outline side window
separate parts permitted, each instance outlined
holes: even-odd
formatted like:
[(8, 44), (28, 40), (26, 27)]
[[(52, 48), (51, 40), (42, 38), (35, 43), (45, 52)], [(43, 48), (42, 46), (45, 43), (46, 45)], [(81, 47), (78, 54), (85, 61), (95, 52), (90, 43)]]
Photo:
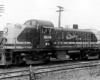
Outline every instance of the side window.
[(44, 28), (42, 28), (42, 33), (46, 34), (44, 33), (46, 33), (46, 29)]
[(71, 33), (69, 32), (67, 32), (67, 36), (70, 37), (71, 35)]
[(31, 25), (35, 26), (36, 25), (36, 21), (31, 21)]
[(31, 20), (27, 22), (26, 21), (25, 25), (30, 26), (31, 25), (32, 26), (36, 26), (36, 21)]
[(94, 34), (91, 34), (91, 40), (93, 43), (96, 39)]
[(57, 30), (56, 35), (57, 35), (57, 39), (59, 39), (59, 32)]
[(51, 34), (51, 29), (49, 28), (42, 28), (42, 33), (45, 34)]
[(73, 42), (76, 42), (76, 39), (77, 37), (75, 32), (72, 33), (73, 37)]
[(74, 42), (76, 38), (75, 35), (75, 33), (73, 32), (70, 33), (71, 37), (71, 42)]
[(58, 34), (60, 41), (62, 38), (62, 33), (63, 32), (59, 31), (59, 36)]
[(85, 42), (87, 42), (87, 33), (85, 33)]
[(66, 39), (69, 43), (70, 39), (70, 35), (71, 36), (70, 32), (66, 32)]
[(39, 23), (37, 23), (36, 28), (38, 31), (39, 27)]
[(64, 32), (62, 32), (62, 39), (64, 39)]
[(67, 31), (66, 36), (67, 41), (73, 42), (77, 40), (76, 39), (75, 32), (68, 32)]
[(87, 41), (90, 42), (91, 38), (91, 34), (89, 33), (87, 33)]
[(81, 34), (82, 33), (76, 33), (76, 41), (79, 42), (82, 40), (81, 37), (82, 39)]
[(29, 20), (28, 23), (27, 21), (25, 25), (29, 26), (30, 24)]
[(81, 34), (83, 35), (83, 42), (87, 42), (86, 41), (87, 37), (86, 39), (87, 34), (85, 33)]
[(93, 35), (93, 34), (91, 34), (91, 42), (93, 42), (93, 38), (94, 40)]
[(85, 42), (85, 37), (86, 33), (82, 33), (82, 42)]

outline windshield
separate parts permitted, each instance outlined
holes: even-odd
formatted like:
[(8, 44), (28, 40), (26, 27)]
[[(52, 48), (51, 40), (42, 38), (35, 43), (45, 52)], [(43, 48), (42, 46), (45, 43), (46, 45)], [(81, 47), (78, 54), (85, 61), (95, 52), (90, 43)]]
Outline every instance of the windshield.
[(42, 29), (42, 33), (45, 34), (50, 35), (51, 33), (52, 28), (44, 27)]

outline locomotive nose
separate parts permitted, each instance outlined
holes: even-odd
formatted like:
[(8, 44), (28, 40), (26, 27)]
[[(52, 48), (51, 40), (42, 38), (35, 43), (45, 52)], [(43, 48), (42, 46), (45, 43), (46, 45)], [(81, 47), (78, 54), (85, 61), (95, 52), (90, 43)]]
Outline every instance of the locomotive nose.
[(32, 39), (33, 37), (33, 39), (37, 37), (38, 35), (38, 34), (36, 30), (35, 26), (30, 26), (28, 27), (27, 27), (24, 29), (23, 30), (20, 34), (17, 39), (19, 39), (17, 40), (21, 42), (26, 41), (31, 41)]

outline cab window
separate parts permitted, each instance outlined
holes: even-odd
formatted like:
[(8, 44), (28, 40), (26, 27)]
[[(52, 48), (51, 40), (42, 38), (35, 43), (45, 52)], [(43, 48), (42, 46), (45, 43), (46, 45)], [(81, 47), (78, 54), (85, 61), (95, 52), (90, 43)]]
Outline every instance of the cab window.
[(52, 29), (43, 27), (42, 29), (42, 33), (45, 34), (51, 34), (51, 30)]

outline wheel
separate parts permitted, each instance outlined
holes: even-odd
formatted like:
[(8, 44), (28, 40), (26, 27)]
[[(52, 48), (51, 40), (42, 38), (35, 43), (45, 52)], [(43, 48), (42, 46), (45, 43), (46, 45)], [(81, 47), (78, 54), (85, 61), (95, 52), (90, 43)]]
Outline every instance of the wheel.
[(13, 58), (13, 63), (16, 64), (20, 64), (21, 60), (19, 56), (17, 56)]
[(48, 56), (44, 56), (42, 59), (43, 63), (49, 63), (50, 61), (50, 57)]
[(88, 60), (89, 55), (87, 54), (83, 54), (82, 56), (82, 60)]

